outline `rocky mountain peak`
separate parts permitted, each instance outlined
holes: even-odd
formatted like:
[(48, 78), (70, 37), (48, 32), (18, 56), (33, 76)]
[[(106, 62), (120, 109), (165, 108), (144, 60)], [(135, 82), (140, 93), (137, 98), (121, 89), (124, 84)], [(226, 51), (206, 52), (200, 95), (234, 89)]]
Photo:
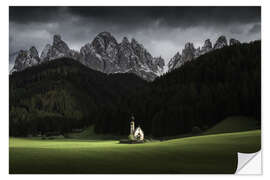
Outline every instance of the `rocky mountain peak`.
[[(121, 51), (125, 51), (124, 55), (131, 55), (132, 52), (129, 51), (132, 51), (131, 43), (129, 41), (127, 37), (125, 37), (121, 40), (123, 41), (119, 44), (119, 50)], [(120, 51), (119, 53), (121, 53)]]
[(41, 61), (47, 61), (59, 58), (60, 57), (70, 57), (70, 50), (67, 44), (67, 43), (62, 40), (60, 35), (54, 35), (53, 37), (53, 41), (52, 45), (48, 44), (47, 43), (41, 53)]
[(69, 48), (67, 44), (62, 40), (60, 35), (54, 35), (53, 40), (53, 48), (57, 49), (58, 51), (62, 53), (67, 53), (65, 52), (69, 51)]
[(67, 44), (63, 41), (60, 35), (54, 35), (52, 44), (47, 44), (42, 51), (40, 57), (41, 60), (39, 61), (37, 49), (33, 47), (26, 51), (21, 51), (17, 57), (17, 60), (14, 66), (15, 70), (22, 70), (26, 67), (52, 60), (57, 59), (61, 57), (70, 57), (80, 62), (86, 66), (92, 69), (100, 71), (104, 73), (133, 73), (147, 80), (153, 80), (159, 75), (163, 74), (163, 70), (165, 63), (164, 59), (161, 57), (154, 58), (144, 47), (133, 38), (129, 41), (127, 37), (123, 37), (121, 43), (118, 43), (112, 34), (108, 32), (101, 32), (90, 42), (81, 47), (80, 52), (75, 51), (70, 49)]
[(80, 52), (80, 54), (85, 55), (89, 52), (89, 51), (94, 50), (90, 43), (89, 43), (85, 44), (85, 45), (81, 47)]
[(162, 65), (164, 62), (160, 59), (156, 61), (148, 51), (140, 44), (133, 38), (130, 43), (127, 37), (124, 37), (119, 45), (115, 38), (111, 34), (106, 32), (102, 32), (96, 36), (92, 42), (87, 44), (81, 48), (80, 52), (82, 61), (81, 62), (87, 66), (93, 69), (98, 70), (105, 73), (124, 73), (128, 72), (136, 74), (141, 77), (148, 80), (152, 80), (158, 75), (163, 72), (163, 66)]
[(228, 45), (226, 37), (222, 35), (222, 36), (219, 37), (216, 42), (214, 46), (214, 49), (219, 49), (224, 47)]
[(182, 59), (183, 63), (191, 60), (194, 58), (196, 50), (194, 47), (193, 43), (188, 42), (188, 43), (185, 44), (185, 47), (182, 51)]
[(168, 64), (168, 70), (170, 71), (176, 68), (178, 63), (180, 63), (182, 57), (180, 53), (178, 52), (172, 57), (174, 58), (171, 58)]
[(138, 44), (137, 40), (135, 38), (131, 38), (131, 43), (134, 44)]
[(161, 68), (163, 68), (165, 64), (165, 60), (160, 56), (158, 57), (154, 57), (154, 64), (155, 64)]
[(92, 45), (98, 54), (105, 56), (107, 56), (113, 59), (117, 52), (116, 51), (118, 44), (115, 38), (108, 32), (101, 32), (103, 33), (99, 33), (94, 39), (91, 44), (93, 44)]
[(39, 58), (38, 53), (35, 47), (33, 46), (28, 50), (20, 50), (15, 60), (15, 63), (13, 68), (10, 73), (17, 71), (20, 71), (32, 66), (37, 65), (39, 62)]
[(206, 39), (203, 46), (202, 45), (201, 51), (205, 52), (204, 53), (209, 51), (212, 50), (212, 43), (210, 39)]
[(155, 75), (159, 76), (163, 74), (164, 72), (165, 60), (160, 56), (158, 57), (154, 57), (149, 66), (149, 68), (153, 71)]
[(123, 37), (122, 42), (120, 43), (126, 44), (130, 44), (130, 43), (127, 37)]
[(197, 57), (206, 53), (211, 52), (209, 51), (213, 50), (212, 45), (212, 43), (210, 39), (206, 39), (204, 42), (203, 46), (202, 47), (199, 51), (199, 52), (196, 53), (196, 57)]
[(106, 48), (106, 45), (111, 44), (109, 43), (118, 44), (114, 36), (110, 35), (112, 34), (108, 32), (102, 32), (100, 33), (94, 38), (93, 43), (94, 44), (98, 43)]
[(132, 38), (131, 41), (131, 45), (134, 49), (139, 48), (143, 49), (144, 48), (142, 44), (138, 43), (136, 39)]
[(47, 57), (48, 53), (48, 51), (52, 48), (50, 44), (46, 44), (42, 52), (41, 53), (41, 57), (40, 55), (41, 60), (43, 60)]
[(143, 45), (137, 42), (137, 39), (136, 41), (133, 37), (131, 41), (131, 46), (134, 52), (138, 57), (139, 60), (143, 63), (149, 63), (149, 60), (150, 62), (153, 58), (149, 52), (145, 49)]
[(55, 34), (53, 37), (53, 44), (56, 44), (62, 41), (61, 36), (59, 34)]
[(100, 33), (96, 36), (98, 37), (109, 38), (114, 38), (110, 32), (107, 32), (105, 31)]
[(178, 52), (171, 58), (168, 64), (168, 70), (170, 71), (181, 66), (185, 63), (194, 59), (199, 56), (201, 51), (199, 46), (196, 50), (195, 48), (193, 44), (194, 43), (188, 42), (185, 45), (183, 51), (182, 49), (182, 54), (181, 54)]
[(195, 50), (193, 43), (189, 42), (188, 41), (185, 45), (185, 48), (183, 49)]
[(32, 57), (39, 58), (39, 55), (37, 50), (33, 45), (29, 50)]
[[(195, 59), (200, 56), (213, 50), (222, 48), (228, 45), (227, 40), (225, 36), (219, 36), (217, 40), (214, 46), (215, 47), (212, 47), (212, 43), (210, 39), (206, 39), (201, 49), (199, 46), (198, 48), (194, 48), (194, 47), (193, 43), (188, 42), (187, 44), (186, 42), (184, 49), (182, 50), (182, 54), (181, 54), (178, 52), (171, 58), (168, 64), (168, 71), (170, 71), (183, 65), (185, 62), (190, 61), (193, 59)], [(230, 46), (233, 45), (240, 43), (241, 42), (237, 40), (232, 38), (229, 43)]]
[(212, 43), (210, 39), (206, 39), (203, 46), (204, 47), (212, 48)]

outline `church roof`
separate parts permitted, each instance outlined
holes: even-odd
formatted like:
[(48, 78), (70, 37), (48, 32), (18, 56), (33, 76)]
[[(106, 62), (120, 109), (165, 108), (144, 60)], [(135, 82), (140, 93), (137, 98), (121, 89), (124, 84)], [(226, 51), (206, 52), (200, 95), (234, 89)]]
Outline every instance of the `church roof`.
[(139, 128), (143, 133), (143, 131), (140, 127), (139, 125), (137, 128), (136, 127), (134, 132), (138, 130)]

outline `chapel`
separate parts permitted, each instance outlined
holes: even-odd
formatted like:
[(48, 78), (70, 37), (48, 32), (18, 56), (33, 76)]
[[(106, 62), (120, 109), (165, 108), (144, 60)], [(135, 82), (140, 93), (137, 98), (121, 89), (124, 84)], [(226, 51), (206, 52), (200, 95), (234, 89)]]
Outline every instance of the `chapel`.
[(144, 133), (140, 126), (139, 125), (136, 129), (135, 126), (135, 117), (133, 116), (131, 116), (130, 131), (130, 135), (133, 135), (136, 140), (139, 140), (143, 141), (144, 139)]

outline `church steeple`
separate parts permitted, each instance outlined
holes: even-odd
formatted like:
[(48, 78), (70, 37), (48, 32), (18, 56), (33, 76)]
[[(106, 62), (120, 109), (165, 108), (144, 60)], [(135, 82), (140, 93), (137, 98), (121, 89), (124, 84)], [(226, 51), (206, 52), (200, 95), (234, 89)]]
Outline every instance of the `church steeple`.
[(130, 135), (133, 135), (135, 130), (135, 124), (134, 120), (135, 122), (135, 118), (132, 114), (131, 118), (130, 127)]

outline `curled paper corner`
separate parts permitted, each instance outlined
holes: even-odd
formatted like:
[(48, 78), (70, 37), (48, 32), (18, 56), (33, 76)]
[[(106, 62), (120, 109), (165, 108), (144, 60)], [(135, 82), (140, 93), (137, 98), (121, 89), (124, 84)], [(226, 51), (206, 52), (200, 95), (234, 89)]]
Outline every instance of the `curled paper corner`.
[(258, 175), (262, 174), (261, 161), (261, 151), (257, 151), (259, 152), (251, 153), (242, 153), (238, 152), (238, 160), (237, 169), (235, 173), (235, 174), (246, 175), (250, 174), (251, 175)]

